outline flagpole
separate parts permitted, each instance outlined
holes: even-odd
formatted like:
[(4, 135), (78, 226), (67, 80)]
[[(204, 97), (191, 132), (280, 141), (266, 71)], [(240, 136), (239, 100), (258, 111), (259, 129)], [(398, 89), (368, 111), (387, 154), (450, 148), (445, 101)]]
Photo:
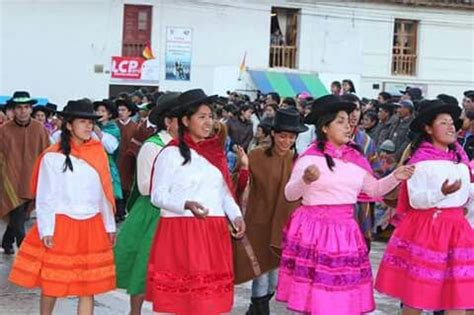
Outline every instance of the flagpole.
[(241, 81), (242, 79), (242, 75), (245, 70), (245, 65), (246, 61), (247, 51), (245, 51), (242, 61), (240, 65), (238, 81)]

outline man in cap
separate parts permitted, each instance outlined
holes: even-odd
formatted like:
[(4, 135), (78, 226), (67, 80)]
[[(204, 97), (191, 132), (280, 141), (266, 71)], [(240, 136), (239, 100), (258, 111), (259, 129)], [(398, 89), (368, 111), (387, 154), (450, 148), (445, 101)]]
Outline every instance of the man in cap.
[(0, 130), (0, 218), (9, 215), (9, 222), (2, 240), (2, 247), (6, 254), (14, 254), (13, 246), (14, 242), (19, 246), (23, 240), (25, 233), (25, 223), (28, 214), (27, 212), (28, 206), (33, 197), (30, 188), (30, 181), (34, 164), (36, 159), (45, 148), (49, 147), (49, 138), (48, 133), (41, 123), (31, 118), (32, 107), (37, 101), (31, 98), (28, 92), (20, 91), (16, 91), (8, 102), (8, 106), (13, 107), (14, 118), (3, 125)]
[(414, 103), (421, 101), (423, 97), (422, 96), (422, 91), (420, 88), (414, 87), (407, 87), (405, 91), (400, 91), (403, 95), (401, 96), (401, 100), (409, 100), (413, 102)]

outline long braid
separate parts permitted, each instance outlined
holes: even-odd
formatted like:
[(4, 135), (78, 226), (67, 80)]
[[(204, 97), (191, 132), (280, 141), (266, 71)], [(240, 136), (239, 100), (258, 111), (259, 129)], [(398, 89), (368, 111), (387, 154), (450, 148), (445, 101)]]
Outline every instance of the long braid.
[(270, 138), (271, 142), (270, 146), (265, 149), (265, 155), (269, 157), (272, 157), (273, 155), (273, 149), (275, 145), (275, 143), (273, 135), (271, 135)]
[(186, 143), (185, 142), (184, 137), (186, 128), (183, 123), (179, 119), (178, 122), (178, 131), (179, 143), (178, 145), (181, 156), (184, 158), (184, 162), (181, 164), (184, 165), (191, 161), (191, 153), (190, 149)]
[(328, 168), (329, 168), (332, 172), (335, 165), (335, 163), (332, 157), (326, 153), (325, 152), (326, 139), (319, 138), (322, 139), (317, 142), (317, 147), (320, 152), (322, 152), (325, 157)]
[(462, 159), (461, 156), (461, 155), (456, 149), (456, 148), (455, 144), (449, 144), (448, 147), (449, 151), (455, 152), (456, 156), (456, 161), (457, 159), (456, 163), (460, 163)]
[(66, 157), (63, 168), (63, 172), (65, 172), (69, 169), (72, 173), (73, 169), (73, 165), (70, 157), (71, 147), (70, 140), (71, 142), (71, 133), (67, 128), (67, 123), (64, 123), (62, 127), (61, 133), (60, 144), (60, 149), (61, 151)]

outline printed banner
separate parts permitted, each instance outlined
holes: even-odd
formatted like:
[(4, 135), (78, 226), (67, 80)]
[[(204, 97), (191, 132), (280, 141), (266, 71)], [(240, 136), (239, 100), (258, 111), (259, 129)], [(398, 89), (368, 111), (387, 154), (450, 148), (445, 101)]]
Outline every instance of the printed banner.
[(167, 30), (166, 41), (165, 64), (165, 80), (173, 80), (188, 81), (190, 80), (191, 66), (192, 40), (192, 28), (168, 27)]
[(111, 79), (123, 79), (137, 81), (146, 81), (148, 82), (159, 81), (159, 73), (158, 60), (156, 59), (145, 60), (144, 58), (138, 57), (126, 57), (112, 56), (112, 64)]

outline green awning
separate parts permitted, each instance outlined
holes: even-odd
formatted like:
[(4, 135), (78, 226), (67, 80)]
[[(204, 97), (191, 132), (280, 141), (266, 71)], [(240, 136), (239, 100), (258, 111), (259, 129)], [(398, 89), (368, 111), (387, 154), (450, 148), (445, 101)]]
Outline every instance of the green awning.
[(277, 92), (282, 97), (293, 97), (302, 92), (306, 92), (315, 98), (329, 94), (329, 92), (316, 74), (309, 74), (289, 72), (261, 71), (253, 70), (249, 70), (250, 75), (258, 90), (264, 93)]

